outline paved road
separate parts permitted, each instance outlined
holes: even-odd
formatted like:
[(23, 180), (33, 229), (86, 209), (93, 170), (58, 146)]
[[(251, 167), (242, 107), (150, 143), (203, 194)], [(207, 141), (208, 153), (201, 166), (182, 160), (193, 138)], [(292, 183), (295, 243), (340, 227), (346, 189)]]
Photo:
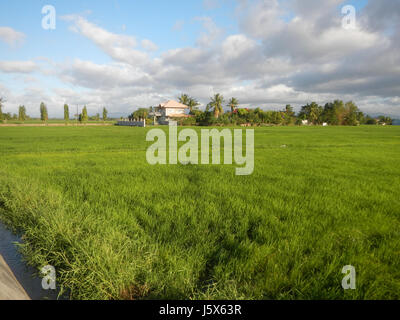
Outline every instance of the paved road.
[(0, 300), (31, 300), (23, 288), (19, 283), (10, 269), (1, 255), (0, 256)]

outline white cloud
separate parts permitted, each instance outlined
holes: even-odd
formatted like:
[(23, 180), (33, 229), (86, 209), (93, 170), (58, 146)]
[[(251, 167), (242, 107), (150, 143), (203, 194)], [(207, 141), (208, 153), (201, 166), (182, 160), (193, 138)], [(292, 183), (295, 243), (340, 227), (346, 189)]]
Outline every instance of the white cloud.
[(258, 1), (253, 5), (249, 6), (247, 1), (240, 2), (237, 11), (240, 18), (239, 22), (241, 27), (245, 33), (257, 38), (267, 38), (283, 28), (285, 24), (281, 17), (284, 15), (284, 11), (277, 0), (265, 0), (263, 1)]
[(79, 59), (75, 59), (73, 63), (67, 67), (61, 68), (58, 74), (61, 79), (74, 85), (78, 85), (87, 88), (98, 89), (102, 88), (104, 90), (111, 89), (116, 87), (139, 86), (146, 85), (146, 75), (142, 72), (126, 64), (122, 63), (105, 64), (103, 65), (96, 64), (90, 61), (83, 61)]
[(115, 60), (139, 65), (146, 62), (147, 56), (145, 53), (134, 49), (137, 45), (136, 38), (131, 36), (123, 35), (112, 33), (88, 21), (84, 17), (73, 15), (61, 17), (66, 21), (70, 21), (74, 23), (71, 30), (81, 34), (92, 41), (103, 51)]
[(154, 43), (151, 41), (147, 39), (143, 39), (141, 42), (141, 45), (145, 50), (150, 51), (156, 51), (158, 50), (158, 46)]
[(25, 34), (17, 31), (9, 27), (0, 27), (0, 40), (4, 41), (5, 42), (9, 45), (11, 46), (15, 46), (21, 43), (25, 38)]
[[(152, 59), (146, 56), (139, 65), (136, 59), (132, 59), (133, 37), (123, 38), (102, 29), (83, 19), (77, 18), (73, 20), (78, 31), (98, 45), (116, 61), (112, 64), (102, 65), (77, 60), (63, 71), (63, 79), (68, 82), (77, 84), (97, 91), (101, 88), (110, 88), (121, 101), (137, 101), (137, 96), (129, 98), (130, 94), (141, 94), (144, 103), (152, 103), (161, 96), (172, 96), (185, 90), (205, 102), (212, 93), (220, 91), (227, 96), (236, 94), (244, 104), (255, 103), (259, 106), (281, 103), (301, 104), (314, 99), (322, 103), (326, 99), (344, 98), (362, 100), (363, 95), (379, 97), (393, 96), (398, 88), (395, 78), (399, 71), (399, 67), (388, 63), (397, 61), (399, 54), (391, 52), (391, 60), (385, 62), (394, 43), (391, 38), (360, 26), (355, 30), (350, 31), (340, 28), (340, 19), (336, 19), (320, 3), (307, 10), (298, 10), (292, 19), (285, 21), (281, 18), (285, 11), (276, 0), (266, 0), (242, 11), (241, 25), (242, 33), (231, 35), (222, 40), (222, 31), (210, 17), (199, 17), (195, 19), (202, 23), (205, 31), (197, 41), (197, 47), (179, 48), (162, 53), (158, 58)], [(392, 80), (383, 81), (384, 85), (378, 85), (383, 75), (393, 74)], [(318, 12), (327, 20), (327, 24), (321, 28)], [(151, 45), (143, 39), (141, 46), (150, 49)], [(331, 9), (339, 1), (331, 0), (328, 5)], [(298, 6), (298, 2), (292, 1), (291, 8)], [(119, 39), (115, 42), (104, 39)], [(121, 50), (116, 55), (116, 47)], [(384, 57), (379, 58), (380, 53), (384, 53)], [(255, 26), (262, 25), (265, 29)]]
[(37, 66), (35, 62), (31, 61), (0, 61), (0, 71), (7, 73), (30, 73), (36, 70)]
[(200, 36), (197, 40), (197, 45), (201, 47), (208, 47), (213, 45), (216, 40), (222, 35), (222, 29), (217, 26), (211, 17), (196, 17), (195, 20), (201, 22), (203, 27), (205, 31), (202, 32)]

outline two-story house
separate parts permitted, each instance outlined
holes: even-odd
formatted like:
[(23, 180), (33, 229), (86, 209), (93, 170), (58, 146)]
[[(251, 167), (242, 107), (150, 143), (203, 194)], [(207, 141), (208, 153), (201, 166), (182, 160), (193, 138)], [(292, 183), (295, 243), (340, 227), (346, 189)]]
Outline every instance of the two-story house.
[(176, 101), (172, 100), (171, 100), (164, 103), (161, 103), (156, 109), (154, 113), (155, 118), (157, 118), (157, 122), (160, 124), (167, 124), (170, 123), (168, 122), (177, 118), (185, 118), (189, 117), (189, 107)]

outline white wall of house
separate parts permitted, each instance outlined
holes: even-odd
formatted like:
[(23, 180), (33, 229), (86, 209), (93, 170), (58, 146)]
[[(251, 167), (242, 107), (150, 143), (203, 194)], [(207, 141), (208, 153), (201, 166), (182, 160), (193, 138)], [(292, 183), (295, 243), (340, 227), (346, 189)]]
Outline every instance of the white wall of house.
[(185, 109), (171, 108), (167, 108), (163, 110), (165, 110), (165, 116), (175, 115), (180, 114), (178, 115), (182, 114), (185, 114)]

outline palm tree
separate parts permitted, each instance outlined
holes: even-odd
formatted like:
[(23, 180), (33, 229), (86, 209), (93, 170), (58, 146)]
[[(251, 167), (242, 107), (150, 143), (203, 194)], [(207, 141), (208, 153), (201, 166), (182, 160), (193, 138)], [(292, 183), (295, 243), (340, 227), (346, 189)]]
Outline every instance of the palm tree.
[(313, 102), (312, 102), (309, 107), (310, 108), (309, 115), (310, 119), (313, 124), (317, 124), (319, 120), (321, 112), (321, 108), (319, 107), (317, 103)]
[(188, 104), (187, 104), (190, 110), (190, 114), (193, 114), (193, 111), (197, 109), (196, 107), (200, 105), (200, 103), (195, 99), (191, 97), (189, 97), (189, 99)]
[(195, 98), (191, 97), (187, 94), (181, 94), (180, 98), (179, 96), (178, 98), (180, 103), (181, 103), (189, 107), (190, 111), (190, 114), (192, 114), (195, 109), (198, 105), (200, 105), (198, 101)]
[(229, 101), (227, 106), (231, 108), (231, 109), (232, 114), (237, 107), (238, 107), (239, 103), (237, 99), (233, 97), (229, 100)]
[(214, 108), (214, 114), (215, 118), (218, 118), (220, 114), (221, 116), (223, 113), (223, 109), (222, 105), (224, 101), (224, 99), (222, 95), (218, 93), (213, 96), (215, 97), (211, 97), (211, 101), (210, 105)]
[(178, 97), (180, 103), (181, 103), (188, 106), (189, 101), (190, 99), (189, 95), (185, 94), (182, 93), (180, 97)]

